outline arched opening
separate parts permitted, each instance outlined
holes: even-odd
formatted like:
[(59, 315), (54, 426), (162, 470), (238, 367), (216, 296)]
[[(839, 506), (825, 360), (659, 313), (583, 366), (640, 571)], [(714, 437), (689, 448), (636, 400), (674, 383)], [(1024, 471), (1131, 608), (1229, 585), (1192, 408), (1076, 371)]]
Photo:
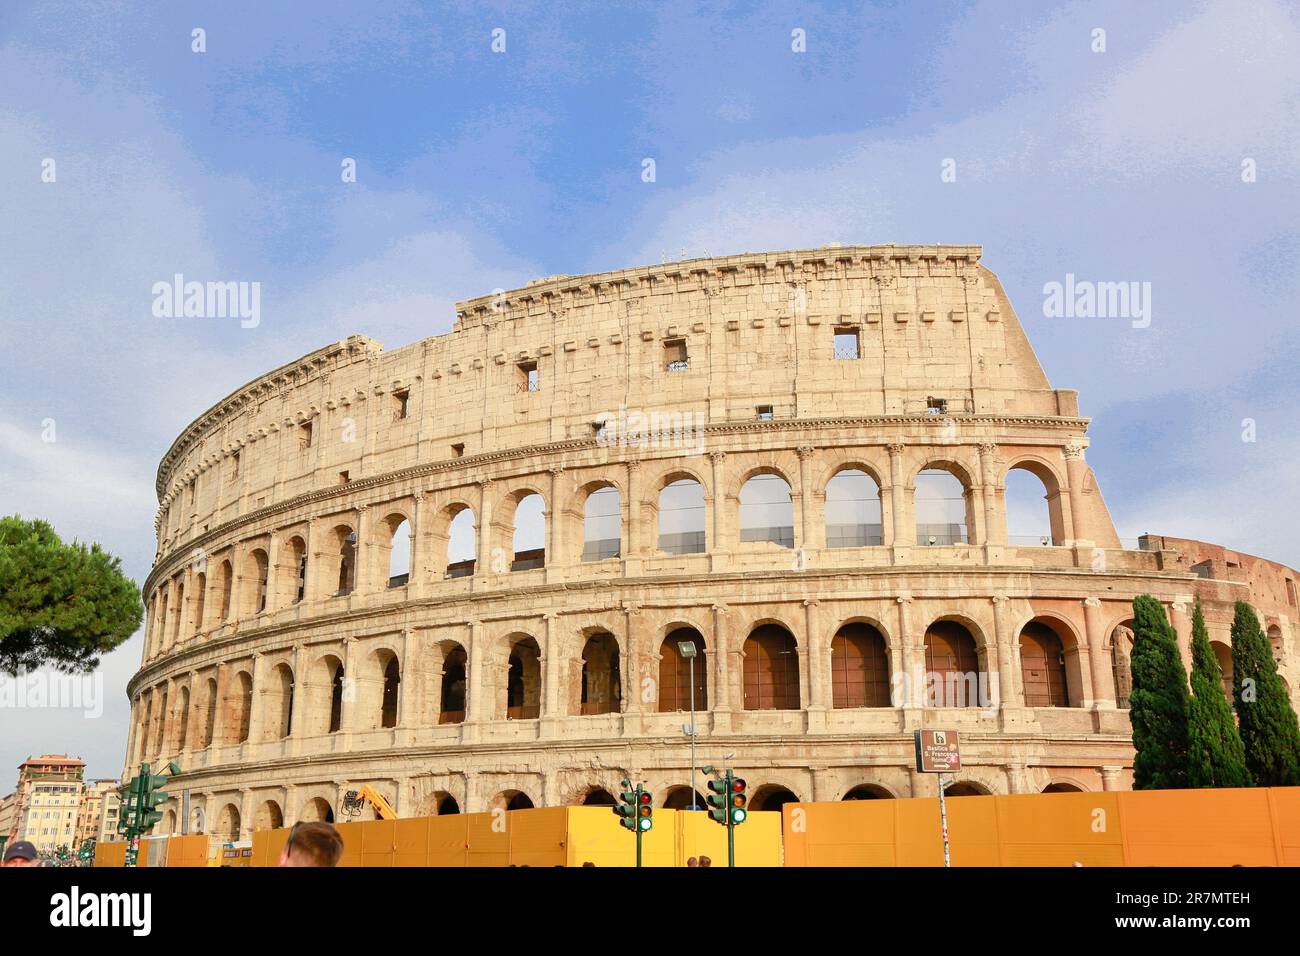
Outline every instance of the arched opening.
[(968, 629), (958, 621), (940, 620), (930, 625), (925, 634), (926, 686), (925, 707), (979, 707), (979, 664), (976, 643)]
[(944, 792), (945, 797), (984, 796), (991, 795), (989, 791), (980, 785), (967, 781), (957, 781), (946, 785)]
[(168, 611), (168, 591), (164, 589), (157, 600), (157, 615), (154, 622), (154, 629), (155, 653), (160, 652), (165, 649), (168, 643), (167, 638), (167, 632), (169, 624)]
[(176, 812), (172, 809), (168, 809), (161, 824), (159, 832), (164, 835), (170, 835), (176, 833)]
[(589, 790), (582, 799), (581, 805), (586, 806), (615, 806), (617, 802), (614, 796), (603, 788), (596, 787)]
[(194, 596), (195, 609), (192, 633), (197, 636), (205, 630), (205, 605), (207, 584), (206, 573), (200, 572), (195, 575)]
[(262, 613), (267, 607), (267, 592), (269, 576), (269, 562), (266, 550), (258, 548), (249, 552), (245, 559), (244, 581), (247, 585), (247, 591), (241, 583), (241, 602), (244, 606), (244, 616), (251, 616)]
[(790, 486), (782, 476), (772, 473), (755, 475), (743, 484), (739, 493), (739, 538), (741, 542), (767, 542), (788, 548), (794, 548), (793, 506)]
[(705, 519), (705, 502), (703, 485), (693, 479), (684, 478), (670, 482), (660, 491), (657, 511), (658, 527), (658, 550), (671, 555), (684, 555), (702, 553), (706, 550)]
[(323, 798), (317, 797), (309, 800), (304, 804), (299, 816), (300, 822), (334, 822), (334, 814), (330, 803)]
[(1231, 649), (1228, 645), (1218, 641), (1211, 641), (1211, 647), (1219, 664), (1222, 675), (1222, 685), (1227, 698), (1230, 703), (1234, 700), (1233, 681), (1233, 663)]
[(388, 528), (387, 553), (387, 587), (398, 588), (407, 585), (409, 578), (412, 546), (409, 521), (401, 514), (390, 516), (384, 524)]
[(844, 625), (838, 630), (831, 643), (833, 708), (889, 707), (891, 703), (887, 642), (878, 629), (868, 623), (855, 622)]
[(581, 558), (583, 562), (599, 561), (619, 557), (621, 553), (621, 497), (618, 489), (612, 486), (605, 486), (597, 489), (588, 496), (585, 503), (583, 523), (583, 548)]
[(473, 509), (463, 505), (454, 514), (448, 526), (447, 555), (447, 566), (445, 574), (447, 578), (467, 577), (474, 575), (477, 551), (477, 533)]
[(154, 752), (162, 755), (166, 747), (166, 734), (168, 721), (170, 717), (168, 708), (169, 698), (167, 689), (163, 687), (161, 694), (155, 740)]
[(953, 545), (970, 543), (970, 529), (972, 525), (966, 486), (956, 474), (944, 469), (931, 468), (920, 471), (915, 480), (914, 502), (917, 545)]
[(284, 739), (290, 735), (292, 723), (294, 695), (294, 675), (288, 664), (280, 663), (271, 672), (265, 701), (266, 717), (263, 732), (266, 740)]
[(796, 710), (800, 708), (799, 665), (796, 641), (788, 630), (778, 624), (767, 624), (756, 628), (744, 642), (743, 684), (744, 710)]
[(285, 573), (282, 579), (284, 583), (280, 599), (281, 605), (286, 606), (299, 604), (305, 599), (307, 575), (307, 551), (305, 541), (300, 537), (295, 535), (285, 543), (282, 568)]
[(278, 803), (273, 800), (267, 800), (261, 804), (255, 817), (254, 830), (264, 830), (279, 829), (283, 827), (283, 813)]
[(1284, 645), (1282, 633), (1280, 627), (1275, 624), (1268, 627), (1267, 632), (1267, 636), (1274, 660), (1280, 665), (1283, 661), (1284, 651)]
[(1042, 793), (1056, 793), (1079, 792), (1084, 792), (1082, 788), (1074, 784), (1063, 782), (1054, 782), (1049, 784), (1043, 789)]
[(222, 810), (218, 819), (216, 834), (223, 840), (231, 842), (238, 841), (240, 834), (240, 814), (238, 808), (233, 804), (227, 804)]
[(461, 813), (460, 807), (454, 796), (447, 794), (438, 799), (436, 815), (453, 815)]
[(466, 678), (467, 656), (463, 648), (457, 644), (444, 658), (441, 685), (439, 724), (456, 724), (464, 721), (466, 708)]
[(875, 479), (864, 471), (850, 468), (839, 471), (826, 485), (825, 522), (826, 542), (828, 548), (841, 548), (878, 546), (883, 543), (880, 489)]
[(580, 713), (585, 716), (621, 712), (621, 683), (620, 656), (617, 642), (611, 634), (603, 632), (591, 635), (585, 643), (582, 654)]
[(233, 568), (230, 560), (223, 560), (219, 570), (219, 583), (221, 597), (220, 606), (220, 621), (224, 623), (229, 621), (231, 612), (233, 581)]
[(347, 596), (355, 589), (356, 574), (356, 554), (357, 534), (348, 526), (341, 526), (334, 529), (335, 549), (337, 564), (336, 589), (335, 596)]
[(1051, 626), (1036, 620), (1025, 625), (1020, 636), (1020, 648), (1022, 679), (1025, 707), (1070, 707), (1065, 650), (1061, 639)]
[(851, 789), (842, 797), (843, 801), (856, 800), (892, 799), (894, 795), (881, 786), (872, 784), (860, 784)]
[(383, 680), (380, 724), (381, 728), (393, 728), (397, 726), (399, 701), (400, 667), (397, 656), (389, 656), (383, 668)]
[(344, 685), (344, 668), (341, 662), (335, 661), (331, 681), (331, 685), (328, 733), (334, 733), (340, 730), (342, 719), (342, 709)]
[(530, 493), (520, 499), (515, 510), (512, 540), (513, 548), (513, 559), (510, 568), (511, 572), (538, 569), (545, 566), (546, 517), (544, 500), (540, 494)]
[(188, 687), (181, 687), (179, 699), (178, 727), (175, 745), (175, 750), (188, 750), (189, 715), (191, 694)]
[(226, 744), (238, 744), (247, 741), (250, 727), (252, 698), (252, 678), (247, 672), (241, 671), (231, 680), (227, 696)]
[(534, 803), (526, 793), (516, 790), (506, 790), (499, 793), (492, 801), (493, 808), (503, 808), (508, 811), (530, 809), (534, 808)]
[(506, 705), (505, 710), (506, 719), (535, 719), (539, 717), (541, 691), (540, 650), (536, 641), (532, 637), (526, 636), (518, 639), (511, 645), (507, 663)]
[[(665, 638), (660, 647), (658, 706), (659, 712), (688, 711), (692, 709), (691, 692), (692, 671), (694, 678), (694, 711), (708, 710), (707, 693), (708, 662), (704, 639), (695, 628), (685, 627), (675, 629)], [(693, 648), (694, 662), (683, 651), (682, 644)]]
[(1059, 507), (1059, 494), (1054, 477), (1049, 473), (1022, 463), (1009, 469), (1005, 478), (1005, 515), (1008, 545), (1017, 546), (1039, 546), (1060, 545), (1065, 542)]
[(206, 683), (206, 712), (202, 745), (204, 749), (212, 745), (214, 739), (216, 720), (218, 709), (218, 685), (215, 679), (209, 678)]
[(669, 809), (687, 810), (691, 809), (702, 810), (707, 809), (708, 805), (704, 796), (688, 786), (681, 785), (670, 788), (663, 801), (662, 808)]
[(190, 822), (190, 833), (196, 835), (205, 833), (205, 819), (203, 807), (196, 807), (191, 811)]
[(178, 642), (188, 636), (184, 633), (185, 625), (185, 589), (183, 581), (177, 581), (175, 585), (176, 591), (175, 618), (173, 633), (173, 641)]
[(799, 802), (799, 798), (789, 789), (779, 785), (768, 784), (758, 787), (750, 800), (749, 809), (753, 811), (779, 811), (785, 804)]

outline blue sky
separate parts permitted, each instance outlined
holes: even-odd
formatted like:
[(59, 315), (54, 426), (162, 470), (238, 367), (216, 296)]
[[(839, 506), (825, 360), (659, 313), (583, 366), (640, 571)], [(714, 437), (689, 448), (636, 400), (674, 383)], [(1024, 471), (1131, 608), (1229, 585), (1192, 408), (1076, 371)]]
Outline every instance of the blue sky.
[[(395, 346), (450, 328), (454, 301), (550, 274), (594, 271), (690, 256), (840, 243), (982, 243), (1054, 386), (1079, 388), (1093, 443), (1089, 454), (1122, 537), (1157, 532), (1204, 538), (1300, 566), (1297, 302), (1300, 289), (1300, 11), (1283, 3), (764, 3), (561, 5), (369, 3), (10, 3), (0, 6), (0, 334), (9, 361), (0, 388), (0, 511), (48, 517), (64, 535), (101, 541), (142, 581), (152, 557), (153, 478), (159, 456), (196, 413), (256, 374), (355, 331)], [(0, 778), (30, 751), (67, 750), (87, 758), (94, 775), (116, 775), (125, 749), (125, 682), (139, 661), (140, 635), (104, 660), (105, 717), (53, 714), (36, 737), (25, 721), (0, 720)], [(153, 319), (150, 287), (174, 275), (262, 283), (262, 322)], [(1122, 319), (1044, 318), (1042, 286), (1066, 277), (1152, 283), (1152, 324), (1143, 330)], [(342, 158), (357, 160), (357, 183), (340, 182)], [(206, 30), (206, 53), (191, 52), (193, 28)], [(656, 182), (641, 182), (642, 159), (656, 160)], [(40, 181), (44, 159), (56, 160), (56, 182)], [(1256, 421), (1257, 441), (1241, 441), (1244, 418)], [(791, 51), (794, 29), (806, 31), (806, 53)], [(505, 29), (506, 52), (491, 52), (495, 28)], [(57, 441), (41, 441), (43, 420), (55, 420)], [(956, 162), (956, 182), (940, 179), (944, 160)], [(1106, 52), (1092, 51), (1096, 29), (1105, 29)], [(1258, 177), (1241, 181), (1247, 158)]]

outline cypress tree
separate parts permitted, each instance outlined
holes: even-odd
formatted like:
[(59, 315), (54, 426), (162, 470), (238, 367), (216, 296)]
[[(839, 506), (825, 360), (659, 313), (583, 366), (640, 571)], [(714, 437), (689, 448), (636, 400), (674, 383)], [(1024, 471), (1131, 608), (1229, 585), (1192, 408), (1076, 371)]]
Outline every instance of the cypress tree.
[(1280, 676), (1267, 639), (1251, 606), (1245, 602), (1237, 601), (1231, 633), (1232, 646), (1234, 703), (1240, 722), (1240, 734), (1245, 750), (1246, 764), (1258, 786), (1300, 786), (1300, 728)]
[(1188, 736), (1188, 786), (1195, 788), (1246, 787), (1252, 785), (1252, 777), (1247, 767), (1243, 743), (1233, 716), (1232, 707), (1224, 691), (1220, 666), (1211, 647), (1198, 597), (1192, 615), (1192, 649), (1193, 667), (1191, 677), (1192, 696), (1189, 705)]
[(1134, 599), (1134, 642), (1131, 658), (1132, 686), (1129, 711), (1136, 754), (1134, 764), (1134, 789), (1170, 789), (1187, 787), (1188, 777), (1188, 695), (1186, 674), (1180, 657), (1176, 636), (1161, 604), (1149, 595), (1141, 595)]

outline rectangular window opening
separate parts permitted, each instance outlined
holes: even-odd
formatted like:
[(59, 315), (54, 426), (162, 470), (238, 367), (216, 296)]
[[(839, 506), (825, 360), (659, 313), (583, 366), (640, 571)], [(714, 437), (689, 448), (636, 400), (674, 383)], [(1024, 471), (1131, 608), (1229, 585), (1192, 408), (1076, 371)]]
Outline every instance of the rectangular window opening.
[(838, 360), (855, 360), (860, 358), (860, 342), (858, 329), (851, 327), (837, 327), (834, 331), (834, 357)]
[(540, 391), (540, 380), (538, 367), (535, 361), (522, 362), (517, 364), (518, 376), (518, 391), (522, 393), (530, 393)]
[(760, 421), (772, 421), (774, 418), (773, 406), (769, 405), (756, 406), (756, 418)]
[(665, 342), (665, 367), (668, 372), (680, 372), (689, 370), (689, 358), (686, 339), (673, 339)]
[(394, 420), (403, 420), (408, 418), (409, 410), (409, 388), (393, 393), (393, 406)]

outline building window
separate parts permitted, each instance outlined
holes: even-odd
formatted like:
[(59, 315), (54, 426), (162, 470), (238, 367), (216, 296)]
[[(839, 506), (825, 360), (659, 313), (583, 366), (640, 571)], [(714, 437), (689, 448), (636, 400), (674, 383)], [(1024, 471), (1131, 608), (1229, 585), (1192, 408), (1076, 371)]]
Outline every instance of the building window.
[(518, 377), (518, 391), (522, 393), (530, 393), (540, 391), (540, 381), (538, 367), (535, 361), (522, 362), (517, 365)]
[(846, 327), (837, 327), (834, 331), (834, 357), (838, 360), (855, 360), (860, 358), (860, 348), (859, 333), (856, 328)]
[(945, 398), (927, 397), (927, 413), (933, 415), (942, 415), (948, 413), (948, 403)]
[(339, 472), (339, 484), (347, 484), (350, 480), (349, 471), (345, 470)]
[(665, 342), (665, 367), (668, 372), (677, 372), (689, 370), (689, 356), (685, 339), (674, 339)]
[(231, 455), (231, 463), (229, 473), (229, 480), (232, 482), (238, 479), (240, 459), (240, 452), (236, 452)]
[(774, 417), (773, 406), (769, 405), (761, 405), (756, 407), (756, 418), (760, 421), (771, 421)]
[(403, 390), (393, 393), (393, 404), (394, 420), (402, 420), (408, 418), (409, 408), (409, 390)]
[(312, 447), (312, 442), (313, 426), (312, 422), (307, 422), (299, 425), (299, 438), (300, 450), (306, 450)]
[(451, 447), (453, 458), (460, 458), (464, 456), (465, 446), (463, 443), (455, 443)]

